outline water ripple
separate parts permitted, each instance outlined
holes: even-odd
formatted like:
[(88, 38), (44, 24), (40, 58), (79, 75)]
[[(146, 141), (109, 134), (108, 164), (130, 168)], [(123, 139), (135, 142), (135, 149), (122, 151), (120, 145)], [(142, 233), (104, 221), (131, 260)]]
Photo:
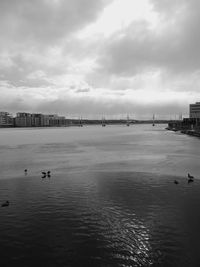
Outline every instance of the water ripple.
[[(183, 203), (187, 200), (191, 201), (190, 196), (191, 192), (183, 186), (177, 191), (170, 190), (172, 183), (168, 182), (170, 178), (161, 178), (159, 187), (157, 177), (149, 180), (149, 175), (135, 173), (121, 173), (117, 176), (113, 173), (96, 174), (92, 172), (81, 181), (78, 174), (59, 177), (54, 177), (54, 181), (49, 181), (45, 184), (35, 177), (30, 178), (28, 182), (24, 179), (18, 179), (2, 181), (0, 191), (2, 199), (6, 197), (12, 200), (9, 209), (1, 209), (1, 222), (0, 227), (1, 233), (0, 246), (5, 253), (5, 258), (10, 256), (10, 263), (31, 260), (36, 263), (29, 252), (34, 249), (36, 255), (40, 255), (39, 250), (44, 251), (43, 260), (49, 257), (55, 265), (60, 266), (65, 266), (64, 254), (70, 256), (70, 266), (77, 266), (76, 257), (89, 265), (93, 264), (97, 266), (148, 266), (167, 261), (172, 263), (182, 262), (180, 259), (187, 250), (186, 242), (188, 227), (184, 222)], [(187, 252), (185, 258), (187, 263), (191, 259)], [(24, 254), (24, 246), (26, 246), (26, 254)], [(191, 200), (197, 201), (197, 196)], [(143, 182), (148, 179), (148, 183)]]

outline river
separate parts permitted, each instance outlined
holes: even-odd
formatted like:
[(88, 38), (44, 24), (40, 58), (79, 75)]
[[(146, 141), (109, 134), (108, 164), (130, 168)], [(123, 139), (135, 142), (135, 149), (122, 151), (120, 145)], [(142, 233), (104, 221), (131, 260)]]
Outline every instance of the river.
[[(103, 127), (99, 126), (69, 127), (63, 128), (24, 128), (0, 129), (0, 204), (9, 199), (10, 206), (0, 208), (0, 238), (1, 266), (136, 266), (199, 266), (200, 258), (199, 252), (200, 242), (200, 234), (199, 230), (200, 220), (200, 140), (197, 138), (164, 130), (167, 125), (131, 125), (130, 127), (115, 125)], [(187, 173), (194, 175), (195, 179), (193, 183), (187, 184)], [(42, 178), (41, 171), (51, 170), (51, 177)], [(28, 170), (27, 174), (24, 173), (24, 168)], [(174, 184), (175, 179), (180, 183)]]

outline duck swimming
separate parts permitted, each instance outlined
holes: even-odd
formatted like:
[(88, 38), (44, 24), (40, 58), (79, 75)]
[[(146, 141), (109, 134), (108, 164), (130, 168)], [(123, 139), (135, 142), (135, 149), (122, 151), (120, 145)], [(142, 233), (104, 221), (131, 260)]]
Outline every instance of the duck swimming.
[(42, 176), (43, 174), (42, 178), (46, 178), (47, 173), (43, 171), (42, 172)]
[(190, 179), (194, 179), (194, 176), (193, 176), (188, 173), (188, 178)]
[(9, 201), (4, 201), (6, 202), (2, 203), (1, 207), (4, 207), (9, 206)]

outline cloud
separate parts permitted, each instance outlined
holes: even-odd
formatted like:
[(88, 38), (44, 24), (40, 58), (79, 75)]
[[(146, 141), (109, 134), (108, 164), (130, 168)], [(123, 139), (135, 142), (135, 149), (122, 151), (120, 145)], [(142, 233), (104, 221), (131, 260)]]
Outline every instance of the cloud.
[(109, 116), (122, 117), (128, 114), (137, 118), (150, 118), (154, 112), (157, 117), (165, 117), (170, 114), (172, 115), (182, 113), (187, 115), (188, 109), (188, 105), (185, 105), (185, 103), (189, 104), (193, 99), (194, 95), (170, 92), (171, 91), (162, 92), (151, 90), (147, 95), (146, 90), (139, 89), (135, 92), (130, 89), (123, 92), (117, 91), (113, 93), (111, 90), (101, 89), (90, 90), (89, 92), (85, 92), (77, 93), (75, 88), (73, 87), (71, 91), (64, 88), (40, 87), (33, 88), (19, 87), (16, 92), (15, 87), (5, 83), (0, 84), (0, 90), (2, 94), (0, 101), (1, 108), (14, 113), (18, 111), (50, 113), (56, 113), (68, 116), (77, 115), (87, 117), (99, 118), (103, 115), (109, 118)]
[(0, 18), (1, 28), (0, 32), (3, 40), (19, 42), (23, 43), (25, 41), (31, 45), (38, 43), (45, 43), (45, 45), (53, 45), (59, 40), (80, 29), (90, 22), (96, 19), (106, 2), (102, 0), (97, 1), (85, 0), (74, 0), (72, 1), (56, 0), (49, 1), (45, 0), (2, 0), (0, 3)]
[[(0, 63), (1, 79), (6, 80), (17, 87), (22, 85), (31, 87), (36, 86), (43, 86), (49, 82), (48, 77), (52, 81), (53, 76), (58, 74), (62, 75), (73, 71), (72, 66), (77, 65), (84, 61), (90, 51), (86, 42), (82, 42), (75, 37), (76, 32), (97, 19), (103, 9), (111, 0), (107, 1), (103, 0), (96, 1), (86, 0), (75, 0), (71, 1), (57, 0), (48, 1), (46, 0), (2, 0), (0, 3), (0, 33), (1, 37), (0, 50)], [(30, 79), (30, 76), (41, 70), (46, 73), (46, 79)], [(82, 69), (87, 67), (82, 63)], [(80, 71), (80, 65), (78, 69), (75, 71)]]
[[(71, 113), (98, 114), (105, 113), (116, 114), (133, 112), (138, 115), (156, 113), (156, 109), (160, 114), (181, 110), (186, 111), (190, 101), (198, 101), (200, 84), (199, 78), (200, 68), (200, 34), (199, 30), (200, 18), (200, 2), (196, 0), (145, 0), (142, 6), (141, 1), (117, 0), (101, 0), (97, 1), (89, 0), (75, 0), (71, 1), (61, 0), (1, 0), (0, 5), (0, 32), (1, 36), (0, 51), (0, 85), (1, 97), (0, 102), (2, 108), (14, 110), (18, 108), (48, 112), (54, 109), (64, 114)], [(129, 10), (138, 10), (133, 13)]]
[(145, 20), (141, 21), (135, 21), (127, 27), (115, 33), (104, 42), (98, 62), (100, 71), (113, 75), (125, 77), (129, 77), (139, 73), (161, 71), (168, 72), (175, 75), (191, 73), (200, 70), (200, 52), (199, 48), (200, 44), (200, 34), (199, 30), (200, 18), (200, 3), (196, 0), (188, 1), (184, 0), (178, 1), (164, 1), (152, 0), (153, 7), (160, 19), (160, 24), (156, 29), (149, 28), (149, 24)]
[(76, 92), (79, 93), (86, 93), (90, 91), (90, 89), (88, 88), (85, 88), (81, 89), (77, 89)]
[[(93, 99), (90, 97), (78, 97), (74, 98), (70, 97), (67, 99), (59, 99), (52, 101), (47, 101), (47, 102), (37, 106), (37, 110), (39, 110), (44, 113), (48, 113), (53, 111), (55, 113), (63, 114), (69, 117), (73, 114), (78, 116), (98, 118), (101, 119), (102, 115), (103, 115), (109, 118), (114, 116), (115, 118), (120, 117), (122, 118), (128, 114), (133, 118), (152, 118), (152, 114), (156, 113), (157, 118), (169, 118), (170, 114), (173, 118), (180, 113), (187, 114), (188, 111), (184, 104), (174, 102), (162, 104), (157, 105), (155, 109), (155, 104), (151, 104), (147, 105), (139, 103), (135, 103), (134, 105), (128, 100), (123, 100), (123, 99), (116, 101), (116, 99)], [(168, 116), (165, 115), (168, 114)]]

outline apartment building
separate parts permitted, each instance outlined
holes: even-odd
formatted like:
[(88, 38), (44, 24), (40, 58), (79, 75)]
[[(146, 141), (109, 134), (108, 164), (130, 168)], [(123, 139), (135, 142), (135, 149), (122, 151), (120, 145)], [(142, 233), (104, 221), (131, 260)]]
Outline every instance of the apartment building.
[(0, 114), (0, 127), (10, 127), (14, 125), (14, 121), (12, 115), (7, 112), (3, 111), (1, 111)]
[(193, 119), (200, 119), (200, 102), (196, 102), (195, 104), (190, 104), (189, 109), (190, 118)]
[(19, 111), (16, 115), (15, 122), (15, 126), (18, 127), (31, 127), (32, 125), (32, 118), (30, 113), (20, 112)]

